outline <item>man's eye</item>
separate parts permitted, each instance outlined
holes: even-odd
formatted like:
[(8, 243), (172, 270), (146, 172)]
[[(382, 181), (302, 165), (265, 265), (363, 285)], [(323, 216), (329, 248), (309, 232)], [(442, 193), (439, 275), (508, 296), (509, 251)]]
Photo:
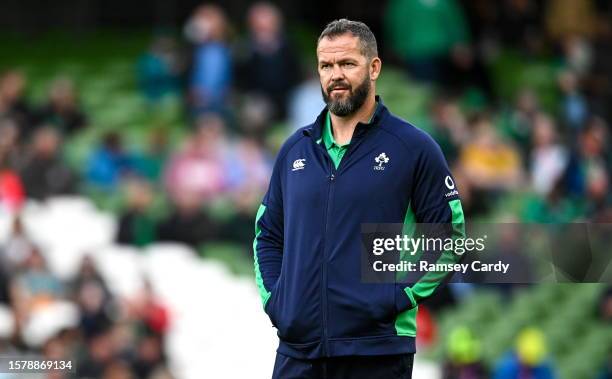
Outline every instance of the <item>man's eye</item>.
[(332, 66), (328, 64), (323, 64), (322, 66), (321, 64), (321, 69), (328, 69)]
[(351, 62), (350, 62), (343, 63), (343, 66), (348, 67), (354, 67), (355, 65), (355, 63)]

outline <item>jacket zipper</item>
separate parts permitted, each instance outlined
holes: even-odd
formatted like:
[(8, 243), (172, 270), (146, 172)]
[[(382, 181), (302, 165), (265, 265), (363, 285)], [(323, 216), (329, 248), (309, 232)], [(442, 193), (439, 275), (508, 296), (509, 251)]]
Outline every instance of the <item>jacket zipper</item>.
[(335, 167), (326, 149), (321, 145), (319, 145), (328, 164), (328, 193), (324, 221), (324, 230), (322, 246), (323, 254), (321, 265), (321, 276), (322, 274), (321, 287), (322, 329), (322, 334), (323, 356), (328, 356), (329, 352), (329, 348), (327, 324), (327, 254), (326, 243), (328, 231), (328, 225), (330, 217), (331, 208), (334, 191), (334, 187), (335, 179), (347, 158), (349, 154), (356, 149), (356, 147), (362, 143), (363, 137), (358, 139), (354, 145), (350, 146), (337, 169)]
[(322, 277), (321, 284), (321, 300), (322, 322), (322, 332), (323, 356), (328, 356), (329, 352), (327, 321), (327, 252), (326, 243), (328, 231), (328, 225), (330, 217), (330, 213), (332, 208), (333, 189), (336, 176), (336, 171), (330, 158), (326, 150), (324, 150), (325, 156), (328, 163), (329, 173), (327, 177), (328, 181), (328, 193), (324, 218), (323, 243), (322, 242), (323, 255), (321, 265), (321, 273)]

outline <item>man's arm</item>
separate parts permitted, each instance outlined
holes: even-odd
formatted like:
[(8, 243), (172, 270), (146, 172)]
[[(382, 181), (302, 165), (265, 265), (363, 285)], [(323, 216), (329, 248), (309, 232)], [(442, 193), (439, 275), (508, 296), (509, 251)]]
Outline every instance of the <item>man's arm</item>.
[[(413, 223), (430, 224), (446, 224), (441, 226), (444, 232), (434, 237), (449, 238), (463, 238), (465, 234), (465, 222), (462, 208), (457, 189), (445, 159), (438, 145), (428, 137), (427, 142), (420, 156), (416, 168), (411, 201), (405, 220), (405, 232)], [(415, 283), (411, 285), (400, 283), (396, 286), (398, 292), (397, 311), (402, 312), (415, 307), (421, 302), (433, 294), (451, 276), (445, 271), (429, 271)], [(436, 263), (456, 263), (462, 257), (451, 251), (443, 251)]]
[(272, 290), (276, 283), (281, 271), (284, 236), (282, 195), (280, 178), (279, 173), (279, 164), (280, 158), (278, 158), (273, 171), (268, 190), (257, 212), (255, 223), (255, 238), (253, 243), (254, 255), (254, 264), (256, 281), (264, 308), (271, 295)]

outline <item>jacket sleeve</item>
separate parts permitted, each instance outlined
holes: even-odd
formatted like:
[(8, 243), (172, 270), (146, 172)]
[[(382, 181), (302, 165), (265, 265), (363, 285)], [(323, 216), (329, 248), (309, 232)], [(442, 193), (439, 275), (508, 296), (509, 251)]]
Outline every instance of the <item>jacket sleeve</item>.
[(257, 212), (255, 223), (255, 237), (253, 245), (254, 253), (254, 263), (256, 283), (259, 291), (264, 308), (280, 275), (283, 255), (284, 230), (283, 221), (283, 208), (281, 182), (279, 172), (280, 158), (277, 158), (270, 182), (268, 190)]
[[(436, 233), (435, 237), (456, 239), (465, 237), (465, 224), (463, 212), (457, 189), (445, 159), (439, 147), (429, 136), (418, 159), (413, 181), (412, 196), (404, 224), (404, 232), (410, 229), (414, 230), (414, 224), (438, 224), (433, 228)], [(451, 275), (445, 271), (429, 271), (414, 284), (398, 283), (396, 287), (397, 311), (402, 312), (415, 307), (422, 301), (430, 296), (443, 284), (450, 279)], [(451, 250), (441, 251), (436, 263), (458, 263), (462, 255), (456, 254)]]

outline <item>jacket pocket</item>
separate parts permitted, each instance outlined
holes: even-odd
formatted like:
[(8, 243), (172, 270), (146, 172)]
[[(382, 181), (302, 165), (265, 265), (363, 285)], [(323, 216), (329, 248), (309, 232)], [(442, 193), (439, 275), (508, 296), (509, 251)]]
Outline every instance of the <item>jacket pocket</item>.
[(272, 323), (272, 325), (278, 329), (278, 323), (276, 315), (277, 314), (276, 309), (276, 305), (278, 294), (278, 283), (272, 288), (270, 296), (264, 308), (264, 310)]
[(314, 295), (309, 296), (300, 290), (294, 288), (295, 283), (284, 282), (280, 282), (272, 289), (270, 298), (267, 303), (265, 309), (273, 325), (277, 330), (278, 337), (285, 342), (297, 344), (313, 342), (320, 337), (321, 316), (318, 304)]
[(395, 314), (399, 314), (404, 312), (415, 307), (411, 299), (407, 293), (405, 289), (407, 286), (407, 284), (401, 283), (396, 283), (395, 286)]
[(349, 286), (342, 285), (334, 286), (328, 291), (329, 317), (328, 323), (330, 337), (339, 338), (351, 338), (380, 336), (393, 334), (395, 317), (395, 286), (391, 283), (365, 284), (356, 282)]

